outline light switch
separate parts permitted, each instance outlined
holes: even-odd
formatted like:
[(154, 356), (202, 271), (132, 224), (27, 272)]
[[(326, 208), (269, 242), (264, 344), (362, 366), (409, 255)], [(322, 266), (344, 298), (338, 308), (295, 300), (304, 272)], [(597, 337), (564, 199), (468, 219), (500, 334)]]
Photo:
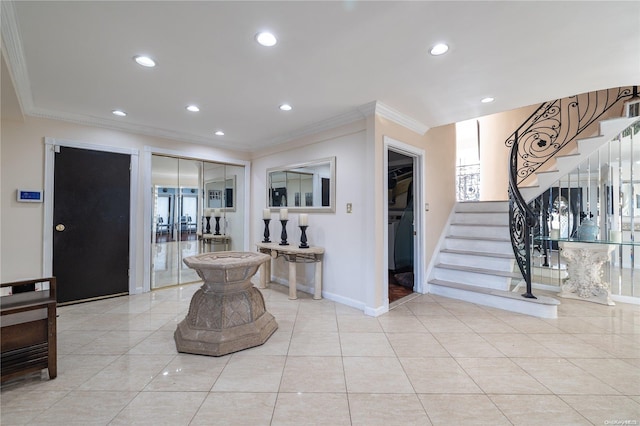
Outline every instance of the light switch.
[(425, 203), (425, 211), (429, 211), (429, 203)]
[(347, 203), (346, 208), (346, 212), (348, 213), (352, 213), (352, 203)]

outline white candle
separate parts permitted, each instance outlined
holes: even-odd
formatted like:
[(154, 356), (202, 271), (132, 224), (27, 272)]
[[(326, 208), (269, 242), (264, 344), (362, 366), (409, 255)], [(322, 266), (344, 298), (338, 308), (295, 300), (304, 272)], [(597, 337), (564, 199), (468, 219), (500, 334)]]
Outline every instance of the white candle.
[(620, 243), (622, 240), (622, 236), (620, 231), (614, 230), (610, 230), (610, 233), (609, 240), (612, 242)]
[(299, 217), (299, 226), (308, 226), (308, 215), (306, 214), (300, 214)]
[(282, 209), (280, 209), (280, 220), (288, 220), (288, 209), (284, 208)]
[(264, 210), (263, 208), (263, 219), (271, 219), (271, 212), (269, 208), (265, 208)]
[(211, 217), (212, 213), (212, 209), (208, 208), (204, 209), (204, 216), (207, 217)]
[(551, 229), (549, 234), (550, 238), (550, 239), (554, 240), (558, 240), (560, 235), (560, 231), (557, 229)]
[(215, 209), (214, 210), (214, 216), (217, 217), (221, 217), (221, 209), (217, 208)]

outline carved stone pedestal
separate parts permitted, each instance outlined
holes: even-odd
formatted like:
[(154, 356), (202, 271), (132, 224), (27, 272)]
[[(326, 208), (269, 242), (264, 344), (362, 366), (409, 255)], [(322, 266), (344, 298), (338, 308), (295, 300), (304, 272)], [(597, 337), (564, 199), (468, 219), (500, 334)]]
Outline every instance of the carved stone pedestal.
[(610, 305), (615, 305), (610, 296), (610, 284), (603, 280), (603, 272), (602, 265), (610, 260), (610, 254), (617, 246), (609, 244), (571, 242), (559, 242), (562, 251), (562, 255), (567, 261), (568, 278), (561, 287), (561, 291), (558, 295), (561, 297), (578, 299)]
[(192, 298), (187, 316), (178, 326), (174, 335), (177, 351), (204, 355), (219, 356), (260, 345), (266, 342), (278, 327), (274, 317), (266, 311), (262, 293), (251, 284), (250, 279), (257, 271), (261, 264), (270, 259), (268, 255), (246, 252), (220, 252), (202, 254), (185, 258), (185, 264), (196, 271), (205, 282)]

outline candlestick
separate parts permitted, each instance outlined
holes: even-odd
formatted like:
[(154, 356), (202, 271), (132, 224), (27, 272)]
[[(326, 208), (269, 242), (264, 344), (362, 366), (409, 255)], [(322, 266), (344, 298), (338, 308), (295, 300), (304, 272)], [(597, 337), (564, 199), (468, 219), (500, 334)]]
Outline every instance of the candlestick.
[(215, 222), (216, 220), (215, 229), (215, 234), (213, 235), (221, 235), (220, 232), (220, 216), (215, 216)]
[(299, 226), (308, 226), (308, 215), (306, 214), (300, 214), (299, 217)]
[(300, 225), (302, 226), (299, 226), (301, 230), (301, 243), (299, 246), (299, 248), (309, 248), (309, 245), (307, 244), (306, 229), (309, 227), (305, 225)]
[(270, 237), (269, 227), (270, 219), (265, 219), (267, 218), (263, 219), (265, 226), (263, 243), (269, 243), (271, 242), (269, 237)]
[(289, 245), (287, 241), (287, 238), (286, 225), (288, 221), (289, 220), (280, 220), (282, 226), (281, 237), (281, 242), (278, 244), (285, 246), (285, 245)]
[(280, 209), (280, 220), (288, 220), (288, 209), (284, 208), (285, 209)]
[(271, 210), (269, 208), (265, 208), (264, 210), (263, 208), (263, 219), (271, 219)]
[(211, 231), (210, 223), (210, 219), (212, 215), (212, 209), (210, 208), (205, 208), (204, 211), (204, 216), (206, 221), (205, 232), (205, 233), (209, 234)]

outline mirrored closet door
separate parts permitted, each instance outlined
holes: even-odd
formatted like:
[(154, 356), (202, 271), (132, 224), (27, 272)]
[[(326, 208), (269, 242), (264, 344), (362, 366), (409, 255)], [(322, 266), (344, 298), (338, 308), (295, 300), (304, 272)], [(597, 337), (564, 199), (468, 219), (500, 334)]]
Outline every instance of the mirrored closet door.
[(232, 250), (243, 250), (244, 232), (244, 167), (211, 162), (158, 155), (152, 155), (152, 219), (153, 229), (151, 233), (151, 288), (153, 289), (199, 281), (198, 275), (184, 264), (183, 258), (204, 252)]

